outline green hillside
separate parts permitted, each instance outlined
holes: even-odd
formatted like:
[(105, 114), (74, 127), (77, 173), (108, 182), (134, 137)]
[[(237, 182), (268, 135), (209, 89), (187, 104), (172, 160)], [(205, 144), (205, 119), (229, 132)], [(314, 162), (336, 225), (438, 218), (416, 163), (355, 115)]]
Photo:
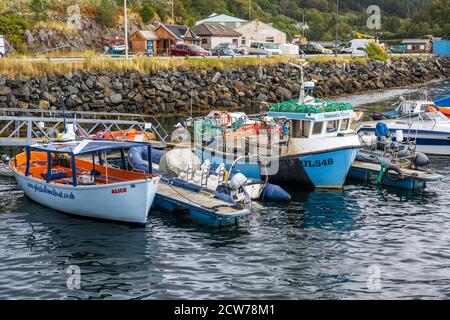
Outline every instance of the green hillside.
[[(298, 24), (304, 19), (309, 27), (306, 31), (306, 35), (309, 40), (331, 40), (335, 38), (336, 22), (336, 0), (174, 0), (172, 21), (172, 6), (170, 0), (127, 0), (129, 14), (145, 22), (152, 22), (155, 18), (165, 22), (183, 23), (192, 26), (196, 20), (206, 17), (213, 13), (224, 13), (247, 19), (257, 19), (274, 25), (288, 34), (288, 39), (301, 32)], [(375, 34), (382, 31), (384, 40), (412, 37), (421, 37), (425, 35), (450, 36), (450, 0), (339, 0), (339, 36), (341, 40), (351, 39), (353, 31)], [(68, 6), (77, 3), (81, 10), (81, 18), (92, 18), (110, 27), (120, 26), (123, 0), (15, 0), (12, 5), (10, 0), (0, 0), (0, 34), (4, 34), (20, 47), (21, 38), (25, 29), (34, 26), (50, 25), (55, 16), (65, 16)], [(382, 21), (381, 30), (367, 30), (366, 23), (368, 16), (366, 12), (368, 5), (378, 4), (382, 11)]]

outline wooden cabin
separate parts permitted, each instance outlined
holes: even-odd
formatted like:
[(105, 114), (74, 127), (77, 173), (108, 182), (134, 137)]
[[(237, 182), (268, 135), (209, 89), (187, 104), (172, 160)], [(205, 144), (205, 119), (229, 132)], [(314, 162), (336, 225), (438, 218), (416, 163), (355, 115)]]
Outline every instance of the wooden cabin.
[(200, 44), (201, 38), (197, 35), (188, 27), (184, 25), (176, 25), (160, 24), (153, 32), (158, 36), (159, 40), (157, 40), (157, 51), (156, 51), (158, 55), (165, 55), (167, 56), (171, 54), (171, 50), (174, 45), (179, 42), (183, 42), (187, 44)]
[(148, 56), (152, 56), (157, 54), (159, 37), (152, 31), (148, 30), (138, 30), (130, 36), (131, 48), (132, 52), (136, 54), (140, 53), (144, 53), (148, 55)]

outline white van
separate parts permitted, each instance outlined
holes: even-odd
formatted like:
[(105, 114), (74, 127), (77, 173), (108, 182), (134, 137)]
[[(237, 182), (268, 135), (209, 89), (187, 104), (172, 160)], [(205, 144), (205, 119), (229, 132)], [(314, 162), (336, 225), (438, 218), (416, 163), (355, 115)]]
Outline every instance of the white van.
[(273, 43), (269, 42), (252, 42), (250, 45), (249, 54), (252, 55), (270, 55), (268, 56), (275, 55), (280, 55), (281, 51), (278, 44)]
[(6, 49), (4, 37), (3, 35), (0, 35), (0, 58), (6, 56)]
[(348, 53), (353, 54), (358, 51), (361, 51), (361, 48), (365, 48), (369, 43), (374, 41), (376, 40), (370, 39), (354, 39), (350, 41), (341, 49), (341, 53)]

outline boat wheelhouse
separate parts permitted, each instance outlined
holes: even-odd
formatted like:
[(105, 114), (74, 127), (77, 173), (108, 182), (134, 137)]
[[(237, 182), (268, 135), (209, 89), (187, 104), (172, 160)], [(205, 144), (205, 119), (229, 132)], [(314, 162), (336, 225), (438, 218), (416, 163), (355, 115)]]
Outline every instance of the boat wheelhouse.
[[(145, 224), (159, 184), (160, 177), (151, 173), (141, 173), (110, 167), (107, 162), (107, 152), (119, 152), (125, 169), (128, 165), (125, 155), (125, 150), (144, 144), (136, 142), (95, 140), (87, 140), (44, 144), (37, 144), (25, 147), (25, 151), (15, 156), (9, 164), (19, 185), (27, 196), (33, 200), (47, 207), (70, 214), (93, 218), (140, 224)], [(152, 146), (146, 143), (149, 154)]]

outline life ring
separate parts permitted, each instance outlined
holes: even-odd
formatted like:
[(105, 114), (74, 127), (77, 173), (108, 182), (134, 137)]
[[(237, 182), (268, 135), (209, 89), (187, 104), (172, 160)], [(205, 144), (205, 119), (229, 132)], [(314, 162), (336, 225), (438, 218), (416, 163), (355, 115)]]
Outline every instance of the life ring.
[[(231, 124), (231, 116), (229, 112), (225, 111), (224, 111), (220, 113), (219, 116), (222, 120), (222, 126), (227, 127)], [(226, 121), (227, 122), (223, 123), (223, 115), (226, 115), (227, 117)]]
[[(405, 178), (401, 169), (395, 166), (388, 166), (385, 172), (386, 177), (391, 180), (394, 181), (399, 181)], [(394, 175), (392, 172), (393, 170), (395, 173)]]

